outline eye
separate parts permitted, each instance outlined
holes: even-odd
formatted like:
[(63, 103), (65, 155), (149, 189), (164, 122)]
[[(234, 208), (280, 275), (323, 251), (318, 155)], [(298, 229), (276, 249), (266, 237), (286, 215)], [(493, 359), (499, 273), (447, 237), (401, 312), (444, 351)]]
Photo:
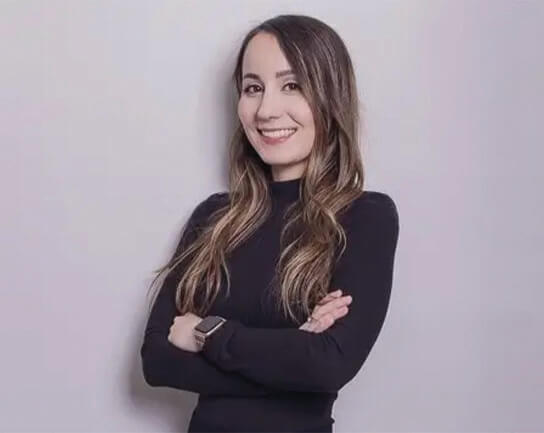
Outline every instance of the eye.
[[(255, 87), (259, 89), (260, 89), (260, 86), (256, 85), (255, 83), (244, 88), (244, 93), (247, 94), (253, 94), (258, 92), (249, 90)], [(284, 87), (290, 86), (289, 90), (300, 90), (300, 87), (297, 83), (293, 82), (288, 82), (290, 83), (286, 83)]]
[(255, 92), (251, 92), (250, 89), (254, 87), (260, 87), (257, 85), (253, 84), (248, 86), (244, 89), (244, 93), (248, 94), (252, 94)]
[(290, 82), (285, 85), (286, 86), (293, 86), (296, 88), (292, 88), (289, 90), (295, 90), (300, 89), (300, 87), (297, 83), (293, 82)]

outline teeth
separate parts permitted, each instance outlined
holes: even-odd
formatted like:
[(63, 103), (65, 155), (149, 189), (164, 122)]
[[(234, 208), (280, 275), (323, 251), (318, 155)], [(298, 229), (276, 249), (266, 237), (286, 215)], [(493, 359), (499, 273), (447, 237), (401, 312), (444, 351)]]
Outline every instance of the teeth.
[(267, 137), (278, 138), (285, 137), (290, 135), (296, 131), (296, 129), (280, 129), (282, 130), (270, 131), (261, 131), (261, 134), (267, 136)]

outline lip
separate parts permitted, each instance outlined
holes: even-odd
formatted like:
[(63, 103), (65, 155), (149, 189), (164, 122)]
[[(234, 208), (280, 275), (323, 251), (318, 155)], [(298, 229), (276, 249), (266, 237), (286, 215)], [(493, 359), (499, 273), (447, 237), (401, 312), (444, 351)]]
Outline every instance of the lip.
[(285, 127), (267, 128), (256, 128), (259, 132), (263, 130), (270, 131), (275, 131), (285, 129), (295, 129), (296, 131), (297, 127), (292, 126), (294, 127)]
[(284, 142), (288, 140), (294, 135), (295, 135), (298, 130), (298, 128), (280, 128), (283, 129), (295, 129), (295, 131), (288, 136), (286, 137), (278, 137), (280, 138), (270, 137), (264, 136), (261, 132), (261, 130), (257, 128), (257, 130), (261, 139), (265, 144), (272, 145), (276, 145)]

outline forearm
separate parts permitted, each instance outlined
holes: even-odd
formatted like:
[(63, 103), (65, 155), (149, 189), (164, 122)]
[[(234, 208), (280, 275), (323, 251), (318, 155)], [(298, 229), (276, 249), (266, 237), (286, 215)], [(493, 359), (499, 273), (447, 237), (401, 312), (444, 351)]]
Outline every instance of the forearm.
[(204, 358), (201, 353), (196, 353), (183, 350), (170, 343), (164, 335), (150, 332), (146, 336), (140, 350), (144, 378), (149, 385), (160, 387), (169, 387), (205, 395), (256, 396), (268, 395), (273, 392), (262, 385), (254, 382), (235, 373), (224, 372)]
[(340, 350), (329, 333), (325, 332), (320, 334), (308, 332), (294, 328), (269, 329), (244, 327), (239, 321), (228, 320), (204, 347), (202, 354), (221, 369), (232, 374), (238, 374), (250, 380), (272, 389), (287, 391), (312, 392), (333, 392), (341, 388), (354, 374), (353, 369), (349, 369)]
[[(178, 312), (175, 304), (176, 285), (184, 269), (180, 269), (167, 275), (158, 293), (148, 318), (140, 351), (143, 374), (146, 381), (149, 385), (170, 387), (206, 395), (261, 396), (272, 392), (265, 387), (235, 373), (227, 373), (211, 363), (200, 354), (180, 349), (174, 345), (168, 340), (169, 330)], [(203, 219), (208, 212), (207, 205), (209, 199), (199, 205), (193, 213), (187, 224), (174, 254), (178, 254), (196, 238), (195, 224)]]
[(358, 373), (373, 347), (383, 325), (391, 292), (385, 287), (372, 298), (353, 300), (351, 310), (348, 315), (337, 320), (333, 326), (320, 333), (314, 333), (294, 328), (250, 328), (235, 320), (227, 320), (221, 329), (206, 342), (202, 354), (222, 370), (231, 373), (237, 373), (270, 389), (299, 392), (337, 392)]
[(240, 374), (251, 380), (271, 388), (294, 391), (311, 392), (336, 392), (355, 376), (367, 358), (382, 328), (388, 307), (392, 287), (394, 258), (399, 230), (398, 217), (395, 205), (389, 197), (380, 195), (357, 210), (357, 220), (353, 223), (345, 253), (340, 259), (333, 273), (331, 287), (339, 287), (353, 298), (348, 314), (335, 322), (333, 326), (321, 333), (307, 332), (294, 327), (277, 329), (247, 327), (235, 320), (227, 321), (204, 347), (202, 354), (224, 371)]

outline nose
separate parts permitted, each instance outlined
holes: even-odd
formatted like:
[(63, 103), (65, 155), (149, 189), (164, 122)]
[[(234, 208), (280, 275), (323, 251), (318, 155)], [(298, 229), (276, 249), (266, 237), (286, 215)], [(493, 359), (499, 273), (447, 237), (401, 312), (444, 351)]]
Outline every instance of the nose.
[(261, 99), (261, 102), (256, 112), (257, 120), (262, 121), (266, 120), (273, 117), (277, 118), (281, 117), (281, 97), (273, 92), (263, 92), (263, 95)]

